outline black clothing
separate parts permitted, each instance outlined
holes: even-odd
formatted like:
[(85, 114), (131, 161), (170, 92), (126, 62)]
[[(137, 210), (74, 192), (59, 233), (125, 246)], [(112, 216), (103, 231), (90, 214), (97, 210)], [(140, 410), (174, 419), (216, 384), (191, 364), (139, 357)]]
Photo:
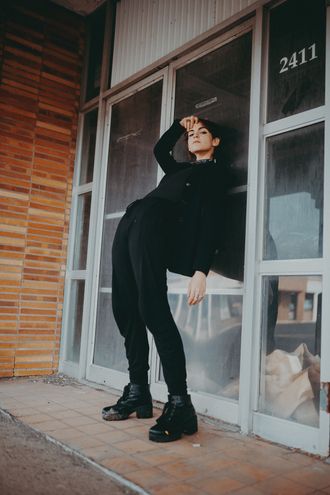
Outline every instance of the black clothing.
[(156, 424), (149, 429), (149, 440), (157, 442), (169, 442), (180, 439), (183, 433), (190, 435), (196, 433), (198, 430), (198, 422), (196, 412), (192, 403), (190, 395), (179, 396), (168, 394), (168, 401), (165, 405), (161, 416), (156, 420)]
[(123, 393), (116, 404), (105, 407), (102, 410), (102, 418), (107, 421), (120, 420), (127, 419), (135, 411), (137, 418), (151, 418), (153, 415), (153, 408), (152, 399), (149, 388), (149, 385), (145, 384), (138, 384), (130, 383), (124, 387)]
[(125, 345), (129, 368), (130, 382), (138, 384), (147, 384), (149, 346), (146, 331), (146, 325), (153, 335), (162, 366), (165, 380), (171, 395), (183, 395), (187, 393), (185, 356), (181, 337), (171, 313), (167, 297), (167, 287), (166, 270), (191, 276), (198, 270), (208, 274), (216, 246), (216, 233), (219, 228), (219, 209), (226, 186), (224, 174), (221, 167), (212, 160), (203, 161), (199, 163), (177, 163), (169, 152), (185, 129), (176, 120), (171, 127), (161, 138), (154, 149), (157, 160), (166, 173), (157, 187), (143, 198), (135, 201), (129, 205), (117, 228), (112, 249), (113, 272), (112, 277), (112, 302), (114, 316), (120, 331), (125, 339)]
[(148, 361), (149, 349), (146, 326), (153, 335), (159, 356), (163, 367), (164, 377), (170, 393), (179, 395), (187, 393), (185, 357), (181, 337), (171, 313), (167, 297), (166, 258), (168, 239), (167, 233), (171, 215), (168, 201), (157, 198), (148, 198), (127, 211), (120, 221), (115, 236), (112, 249), (113, 272), (112, 279), (112, 301), (113, 313), (120, 331), (125, 340), (126, 355), (129, 363), (129, 372), (130, 382), (140, 384), (148, 383)]
[(176, 162), (171, 153), (176, 142), (185, 130), (176, 119), (171, 127), (163, 135), (154, 148), (155, 157), (165, 173), (158, 186), (144, 197), (154, 197), (166, 199), (176, 204), (176, 208), (171, 223), (171, 240), (167, 258), (168, 267), (170, 271), (191, 277), (197, 269), (207, 275), (211, 266), (215, 251), (220, 243), (220, 235), (222, 227), (223, 204), (228, 187), (228, 171), (218, 163), (212, 160), (203, 160), (194, 163), (186, 162)]

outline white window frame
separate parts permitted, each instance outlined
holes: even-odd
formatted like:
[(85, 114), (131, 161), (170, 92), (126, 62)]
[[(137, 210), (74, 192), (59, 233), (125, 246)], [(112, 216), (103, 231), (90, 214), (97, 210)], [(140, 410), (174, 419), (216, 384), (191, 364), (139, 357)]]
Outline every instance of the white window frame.
[[(264, 63), (262, 77), (261, 106), (262, 106), (260, 130), (261, 130), (258, 198), (261, 206), (258, 211), (257, 226), (256, 274), (257, 280), (254, 299), (255, 303), (254, 308), (256, 317), (254, 324), (255, 331), (251, 356), (252, 372), (251, 381), (252, 431), (264, 438), (316, 454), (329, 455), (329, 414), (321, 406), (319, 427), (317, 428), (270, 416), (258, 411), (261, 356), (260, 350), (262, 319), (262, 281), (264, 276), (271, 275), (320, 275), (322, 279), (322, 287), (323, 301), (330, 300), (330, 200), (328, 192), (330, 187), (329, 158), (330, 136), (330, 92), (329, 88), (330, 76), (330, 7), (327, 11), (326, 55), (326, 86), (325, 105), (266, 124), (267, 93), (268, 41), (269, 28), (265, 30), (267, 34), (263, 40)], [(318, 122), (324, 122), (325, 126), (324, 161), (324, 215), (323, 238), (323, 257), (315, 259), (263, 260), (263, 249), (266, 179), (266, 170), (265, 151), (267, 138), (296, 129), (307, 127)], [(330, 318), (329, 305), (323, 304), (321, 327), (321, 382), (329, 382), (330, 374), (329, 359), (326, 355), (326, 349), (330, 349), (330, 335), (325, 331), (329, 328)], [(269, 16), (264, 12), (264, 21), (268, 24)]]

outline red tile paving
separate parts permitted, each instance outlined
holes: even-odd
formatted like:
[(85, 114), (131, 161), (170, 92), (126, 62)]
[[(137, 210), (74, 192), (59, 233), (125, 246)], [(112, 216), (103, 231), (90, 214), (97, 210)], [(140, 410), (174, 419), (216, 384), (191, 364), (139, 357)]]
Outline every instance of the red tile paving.
[[(138, 420), (134, 415), (126, 421), (104, 422), (99, 414), (102, 407), (116, 400), (116, 396), (105, 390), (100, 390), (84, 384), (69, 384), (65, 386), (56, 386), (41, 379), (21, 378), (2, 380), (0, 384), (0, 406), (34, 428), (47, 434), (143, 488), (152, 495), (220, 495), (225, 494), (248, 495), (330, 495), (330, 465), (315, 457), (250, 437), (246, 437), (227, 429), (208, 424), (201, 418), (199, 422), (199, 432), (176, 442), (158, 444), (148, 441), (148, 430), (155, 418)], [(161, 410), (154, 409), (155, 417)]]

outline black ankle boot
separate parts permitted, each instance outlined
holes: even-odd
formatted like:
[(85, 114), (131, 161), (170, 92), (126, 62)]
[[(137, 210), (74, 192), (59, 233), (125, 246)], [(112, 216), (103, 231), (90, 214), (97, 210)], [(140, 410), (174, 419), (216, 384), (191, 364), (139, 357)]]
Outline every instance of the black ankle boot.
[(118, 420), (122, 420), (126, 419), (135, 411), (138, 418), (151, 418), (153, 415), (153, 410), (152, 399), (149, 388), (149, 385), (142, 385), (130, 383), (124, 387), (123, 394), (119, 399), (116, 404), (105, 407), (102, 410), (102, 418), (107, 421)]
[(193, 404), (192, 406), (190, 395), (169, 395), (168, 397), (169, 401), (165, 404), (162, 415), (156, 420), (157, 424), (150, 428), (149, 433), (149, 440), (157, 442), (168, 442), (180, 439), (183, 433), (189, 435), (198, 432), (197, 416)]

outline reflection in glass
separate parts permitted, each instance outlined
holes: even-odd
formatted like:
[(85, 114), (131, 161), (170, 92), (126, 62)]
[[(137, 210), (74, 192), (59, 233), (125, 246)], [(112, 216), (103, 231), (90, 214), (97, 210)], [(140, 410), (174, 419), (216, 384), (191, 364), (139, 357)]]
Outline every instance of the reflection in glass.
[(80, 354), (81, 334), (83, 310), (85, 280), (72, 280), (71, 285), (70, 303), (68, 321), (68, 325), (66, 349), (66, 360), (77, 363), (79, 362)]
[[(247, 162), (249, 121), (251, 66), (251, 33), (248, 33), (179, 69), (176, 74), (176, 90), (175, 117), (180, 118), (186, 115), (197, 115), (202, 118), (207, 118), (219, 124), (222, 129), (222, 142), (220, 146), (222, 164), (230, 166), (234, 175), (233, 179), (235, 184), (247, 184)], [(188, 159), (185, 145), (181, 140), (175, 150), (177, 159), (184, 160)]]
[(94, 363), (118, 371), (127, 372), (128, 364), (125, 355), (123, 338), (120, 334), (112, 313), (111, 300), (112, 267), (111, 252), (114, 235), (121, 217), (111, 218), (106, 214), (119, 212), (126, 209), (127, 205), (139, 197), (143, 196), (155, 187), (157, 182), (157, 166), (153, 154), (153, 147), (159, 138), (159, 130), (162, 90), (162, 80), (113, 105), (112, 110), (109, 155), (106, 192), (105, 211), (100, 269), (94, 355)]
[(268, 93), (268, 110), (267, 120), (272, 121), (310, 109), (324, 104), (325, 74), (325, 32), (326, 8), (324, 0), (314, 0), (312, 4), (309, 0), (292, 0), (281, 3), (270, 10), (269, 42)]
[(316, 258), (322, 256), (323, 221), (323, 194), (324, 124), (320, 123), (272, 137), (267, 140), (267, 170), (265, 234), (264, 243), (264, 259), (283, 259)]
[(116, 323), (113, 316), (111, 301), (111, 293), (104, 293), (100, 292), (98, 302), (96, 329), (94, 353), (93, 363), (97, 365), (123, 372), (127, 372), (128, 368), (128, 363), (126, 358), (123, 338), (120, 334)]
[(87, 17), (87, 22), (88, 30), (89, 52), (87, 67), (88, 67), (87, 76), (86, 101), (98, 95), (100, 90), (100, 84), (102, 60), (104, 35), (106, 11), (106, 6), (105, 4)]
[(90, 212), (91, 204), (91, 192), (87, 192), (89, 193), (82, 194), (78, 196), (77, 215), (76, 225), (75, 244), (74, 252), (73, 269), (82, 270), (86, 269), (87, 254), (89, 231)]
[(162, 89), (162, 80), (113, 105), (112, 111), (108, 169), (105, 213), (111, 213), (124, 210), (129, 203), (136, 199), (145, 195), (156, 186), (157, 178), (157, 164), (153, 155), (153, 147), (159, 138)]
[(100, 287), (111, 287), (112, 281), (112, 272), (111, 253), (113, 241), (118, 224), (119, 224), (120, 218), (110, 218), (104, 220), (104, 227), (102, 241), (102, 252), (101, 256), (100, 277)]
[(80, 174), (79, 185), (83, 184), (88, 183), (93, 181), (94, 161), (95, 152), (96, 136), (97, 124), (98, 110), (96, 109), (84, 115), (84, 127), (82, 143), (81, 162)]
[(320, 369), (320, 350), (322, 283), (320, 276), (274, 276), (264, 278), (263, 291), (262, 347), (260, 381), (259, 410), (264, 413), (288, 420), (317, 427), (319, 419)]
[[(183, 340), (187, 362), (188, 385), (191, 391), (198, 391), (226, 397), (231, 399), (238, 400), (239, 388), (240, 353), (242, 306), (242, 295), (230, 295), (208, 294), (202, 302), (194, 306), (188, 306), (186, 294), (169, 294), (169, 301), (173, 316), (180, 331)], [(161, 372), (160, 379), (164, 380)]]

